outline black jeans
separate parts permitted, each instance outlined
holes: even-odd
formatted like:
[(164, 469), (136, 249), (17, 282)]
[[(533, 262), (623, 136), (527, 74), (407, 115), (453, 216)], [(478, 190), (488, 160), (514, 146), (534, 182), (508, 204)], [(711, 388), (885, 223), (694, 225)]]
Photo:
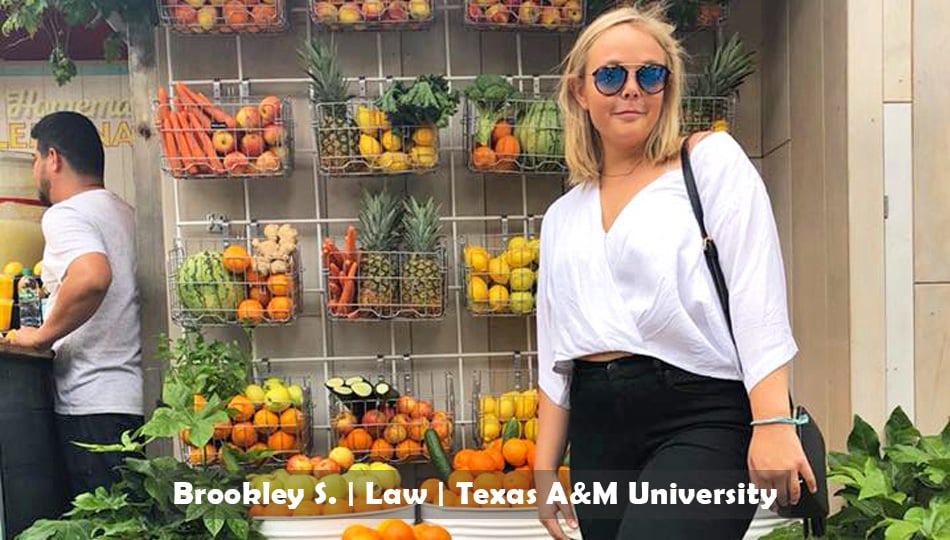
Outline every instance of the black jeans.
[(116, 452), (94, 453), (72, 444), (72, 441), (84, 443), (109, 444), (119, 443), (123, 431), (136, 429), (144, 423), (143, 416), (121, 414), (65, 415), (56, 414), (56, 420), (59, 443), (66, 471), (68, 491), (70, 501), (79, 494), (94, 491), (97, 486), (108, 488), (121, 478), (115, 468), (123, 463), (124, 454)]
[(747, 453), (751, 435), (751, 412), (747, 394), (741, 382), (711, 378), (688, 372), (648, 356), (634, 355), (608, 362), (574, 361), (570, 393), (571, 404), (568, 435), (571, 443), (571, 482), (619, 481), (618, 504), (609, 510), (602, 506), (580, 504), (575, 506), (584, 540), (643, 539), (679, 539), (728, 540), (741, 539), (750, 524), (756, 508), (754, 504), (709, 506), (699, 505), (630, 504), (627, 487), (635, 481), (641, 490), (648, 482), (650, 488), (669, 489), (671, 482), (679, 488), (711, 489), (722, 488), (736, 490), (740, 483), (749, 484)]

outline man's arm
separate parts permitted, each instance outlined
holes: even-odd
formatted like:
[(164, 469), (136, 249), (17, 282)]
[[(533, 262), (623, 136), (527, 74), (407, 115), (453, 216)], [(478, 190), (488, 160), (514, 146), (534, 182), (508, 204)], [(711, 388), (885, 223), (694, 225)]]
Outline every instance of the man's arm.
[(106, 295), (112, 280), (111, 268), (107, 257), (101, 253), (89, 253), (78, 257), (70, 264), (58, 292), (56, 303), (39, 329), (23, 328), (17, 334), (13, 342), (17, 345), (41, 349), (50, 349), (56, 341), (77, 329), (92, 317), (99, 307)]

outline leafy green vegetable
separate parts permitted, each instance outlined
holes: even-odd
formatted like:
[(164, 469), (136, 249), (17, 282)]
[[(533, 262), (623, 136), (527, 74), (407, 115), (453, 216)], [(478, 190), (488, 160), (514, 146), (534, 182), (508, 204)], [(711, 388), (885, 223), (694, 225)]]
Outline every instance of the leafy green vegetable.
[(244, 392), (250, 371), (250, 359), (237, 343), (227, 343), (216, 341), (207, 342), (200, 332), (188, 332), (171, 343), (164, 335), (160, 339), (158, 357), (165, 363), (173, 379), (177, 381), (189, 391), (188, 400), (191, 394), (200, 394), (207, 398), (214, 394), (223, 399)]
[(499, 75), (487, 74), (482, 74), (477, 76), (474, 83), (465, 89), (465, 96), (475, 104), (478, 115), (476, 134), (476, 142), (481, 145), (486, 146), (490, 145), (491, 133), (496, 122), (508, 114), (512, 100), (521, 98), (521, 93)]
[[(884, 428), (885, 439), (883, 447), (874, 429), (857, 415), (854, 419), (853, 429), (848, 438), (848, 453), (830, 452), (828, 456), (828, 481), (844, 486), (836, 493), (846, 502), (841, 510), (828, 518), (825, 538), (834, 539), (868, 538), (875, 540), (902, 540), (907, 539), (944, 540), (950, 537), (950, 436), (950, 421), (939, 435), (922, 436), (900, 407), (892, 412)], [(782, 540), (802, 536), (801, 524), (774, 529), (762, 540)]]
[(408, 87), (401, 81), (394, 82), (376, 101), (375, 105), (387, 114), (391, 124), (395, 127), (404, 126), (422, 126), (433, 125), (440, 128), (448, 125), (449, 118), (457, 112), (460, 97), (457, 91), (449, 89), (449, 85), (443, 75), (421, 75)]

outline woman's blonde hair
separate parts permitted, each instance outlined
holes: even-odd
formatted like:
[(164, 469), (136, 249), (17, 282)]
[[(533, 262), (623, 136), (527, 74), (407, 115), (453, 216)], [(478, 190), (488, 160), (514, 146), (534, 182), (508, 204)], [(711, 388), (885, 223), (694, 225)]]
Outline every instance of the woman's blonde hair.
[(558, 101), (562, 114), (563, 121), (566, 162), (570, 170), (570, 184), (599, 181), (603, 165), (603, 150), (601, 141), (587, 113), (576, 100), (571, 87), (574, 81), (579, 81), (589, 74), (590, 69), (586, 64), (587, 56), (594, 42), (607, 30), (621, 24), (631, 24), (653, 37), (664, 51), (666, 64), (671, 73), (664, 91), (662, 110), (654, 128), (648, 136), (643, 157), (652, 164), (661, 163), (677, 155), (679, 148), (681, 97), (684, 83), (682, 48), (673, 35), (674, 27), (664, 20), (662, 5), (654, 4), (649, 8), (627, 6), (616, 8), (603, 14), (586, 27), (563, 62), (563, 69), (558, 90)]

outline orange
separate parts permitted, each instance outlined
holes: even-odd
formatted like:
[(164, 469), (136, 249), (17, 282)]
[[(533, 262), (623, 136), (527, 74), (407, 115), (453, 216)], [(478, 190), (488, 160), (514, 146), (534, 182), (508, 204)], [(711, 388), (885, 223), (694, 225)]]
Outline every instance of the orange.
[(495, 470), (496, 465), (494, 460), (488, 452), (489, 451), (474, 451), (468, 462), (469, 464), (469, 470), (476, 472), (482, 472)]
[(268, 277), (267, 284), (268, 289), (275, 297), (288, 296), (291, 289), (292, 283), (289, 277), (285, 274), (273, 274)]
[(280, 429), (286, 433), (292, 435), (298, 435), (304, 427), (305, 422), (304, 420), (303, 413), (298, 409), (292, 407), (287, 409), (281, 414), (279, 419)]
[(394, 450), (393, 446), (383, 439), (377, 439), (371, 444), (370, 453), (371, 459), (382, 461), (387, 461), (393, 458)]
[(422, 482), (420, 489), (425, 491), (426, 495), (426, 502), (432, 504), (436, 504), (438, 500), (438, 494), (442, 489), (440, 480), (437, 478), (429, 478)]
[(257, 285), (251, 285), (248, 290), (248, 299), (255, 300), (262, 306), (268, 305), (271, 297), (269, 292), (265, 286)]
[(527, 461), (527, 456), (529, 449), (528, 445), (525, 444), (523, 440), (511, 438), (503, 444), (503, 455), (506, 462), (516, 467), (524, 465)]
[(193, 403), (194, 411), (197, 412), (201, 411), (205, 407), (206, 403), (205, 399), (202, 395), (198, 394), (193, 394)]
[(237, 310), (237, 319), (240, 321), (247, 322), (258, 323), (263, 319), (264, 313), (264, 307), (258, 300), (254, 299), (240, 301)]
[(515, 489), (526, 490), (530, 489), (531, 483), (531, 474), (525, 471), (515, 470), (504, 474), (503, 487), (507, 490), (513, 490)]
[(311, 500), (303, 500), (293, 512), (293, 516), (317, 516), (322, 514), (322, 506)]
[(359, 495), (354, 495), (353, 505), (351, 509), (351, 513), (362, 513), (375, 511), (383, 508), (382, 504), (370, 504), (365, 496)]
[(263, 516), (276, 517), (289, 517), (293, 515), (293, 511), (286, 505), (272, 503), (267, 505), (264, 509), (261, 515)]
[(364, 428), (355, 428), (347, 437), (347, 441), (350, 449), (354, 451), (368, 451), (371, 447), (373, 443), (373, 438)]
[(503, 471), (505, 467), (505, 460), (503, 456), (502, 452), (493, 450), (487, 450), (489, 457), (493, 460), (494, 466), (494, 471)]
[(261, 433), (268, 436), (278, 429), (278, 426), (280, 419), (277, 414), (266, 409), (261, 409), (253, 416), (253, 423), (256, 429)]
[(189, 438), (190, 436), (190, 429), (188, 428), (183, 428), (179, 433), (179, 437), (182, 442), (188, 444), (190, 444)]
[(363, 525), (355, 524), (346, 528), (341, 536), (341, 540), (383, 540), (381, 535), (376, 531)]
[(474, 482), (474, 478), (471, 472), (467, 471), (453, 471), (449, 476), (447, 482), (450, 489), (457, 494), (461, 495), (461, 489), (458, 485), (458, 483), (470, 483)]
[(498, 452), (502, 452), (502, 445), (503, 439), (499, 438), (493, 441), (484, 448), (488, 450), (493, 450)]
[(424, 528), (420, 531), (416, 531), (416, 540), (452, 540), (451, 536), (445, 528), (435, 525), (429, 525), (428, 527)]
[(503, 486), (503, 481), (499, 479), (499, 477), (493, 473), (481, 473), (475, 478), (474, 485), (472, 489), (479, 490), (501, 489)]
[(471, 449), (460, 449), (455, 455), (453, 461), (453, 469), (458, 470), (468, 470), (470, 467), (470, 459), (475, 451)]
[(264, 511), (266, 507), (260, 504), (254, 504), (249, 508), (248, 513), (251, 516), (262, 516)]
[(535, 457), (536, 447), (534, 442), (528, 440), (528, 451), (526, 455), (526, 462), (528, 467), (533, 470), (535, 467)]
[(419, 443), (411, 439), (405, 439), (397, 445), (395, 450), (397, 459), (406, 460), (422, 454), (422, 448)]
[(565, 489), (570, 489), (570, 472), (568, 467), (564, 465), (558, 466), (557, 476), (559, 481)]
[(229, 437), (231, 430), (231, 421), (224, 421), (226, 422), (215, 423), (213, 426), (214, 431), (212, 437), (216, 440), (225, 440)]
[(238, 274), (244, 273), (251, 264), (252, 260), (245, 249), (239, 245), (230, 245), (223, 251), (222, 258), (223, 264), (230, 272)]
[(191, 447), (189, 453), (189, 462), (194, 465), (207, 464), (214, 462), (217, 457), (217, 452), (214, 446), (208, 443), (203, 449), (196, 447)]
[(277, 431), (269, 436), (267, 442), (268, 447), (277, 451), (285, 451), (294, 450), (296, 441), (295, 437), (282, 431)]
[(227, 406), (228, 409), (234, 409), (230, 413), (233, 419), (238, 422), (243, 422), (250, 421), (254, 415), (255, 408), (252, 402), (247, 397), (242, 394), (240, 394), (233, 397), (229, 402)]
[(444, 489), (443, 492), (442, 497), (443, 507), (456, 507), (460, 506), (460, 496), (451, 491)]
[(231, 435), (232, 442), (240, 448), (249, 448), (257, 442), (257, 435), (253, 424), (249, 422), (241, 422), (234, 424)]
[[(353, 509), (348, 502), (347, 497), (339, 497), (335, 503), (324, 503), (322, 515), (338, 515), (352, 513)], [(346, 538), (345, 534), (342, 538)]]
[(269, 302), (267, 306), (267, 315), (269, 320), (276, 322), (284, 322), (290, 320), (293, 313), (293, 304), (290, 298), (285, 296), (274, 296)]
[(412, 527), (405, 522), (399, 519), (385, 519), (377, 525), (376, 529), (383, 540), (414, 540), (415, 536)]

